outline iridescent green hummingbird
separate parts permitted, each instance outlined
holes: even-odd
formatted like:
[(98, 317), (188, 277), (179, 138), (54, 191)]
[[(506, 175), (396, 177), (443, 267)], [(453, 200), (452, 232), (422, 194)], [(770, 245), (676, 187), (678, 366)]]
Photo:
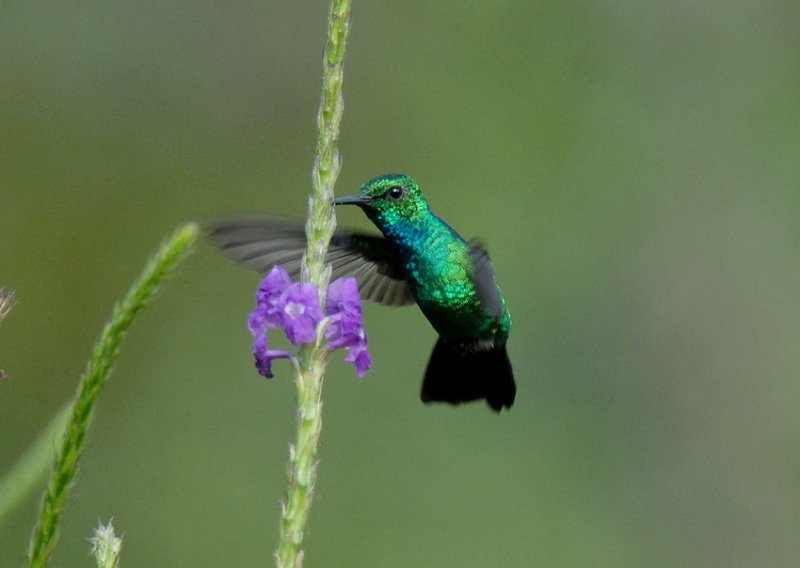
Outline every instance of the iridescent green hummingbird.
[[(335, 206), (351, 204), (360, 207), (381, 232), (382, 236), (341, 229), (336, 230), (331, 241), (327, 258), (332, 267), (332, 278), (351, 276), (356, 278), (363, 298), (385, 305), (418, 305), (439, 335), (424, 376), (421, 393), (422, 402), (446, 402), (455, 405), (484, 398), (494, 411), (512, 407), (517, 390), (506, 348), (511, 319), (506, 302), (496, 282), (493, 268), (486, 250), (475, 241), (467, 242), (444, 221), (432, 213), (416, 182), (405, 174), (387, 174), (364, 183), (357, 195), (336, 199)], [(249, 269), (265, 273), (275, 264), (281, 265), (294, 276), (299, 275), (301, 259), (306, 247), (306, 235), (302, 222), (275, 217), (246, 217), (214, 222), (211, 227), (211, 237), (225, 254)]]

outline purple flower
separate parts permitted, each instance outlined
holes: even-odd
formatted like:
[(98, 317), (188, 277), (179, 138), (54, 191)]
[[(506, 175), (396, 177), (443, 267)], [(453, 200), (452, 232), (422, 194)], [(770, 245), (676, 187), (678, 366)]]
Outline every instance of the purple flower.
[(275, 265), (263, 280), (260, 285), (256, 295), (257, 307), (251, 315), (250, 327), (252, 332), (253, 324), (257, 326), (264, 325), (271, 328), (278, 328), (282, 327), (282, 319), (280, 313), (279, 302), (282, 295), (292, 284), (291, 279), (287, 271), (280, 266)]
[(326, 300), (326, 311), (331, 315), (339, 313), (345, 313), (360, 320), (362, 316), (361, 300), (358, 291), (357, 283), (355, 278), (350, 277), (348, 278), (340, 278), (331, 283), (328, 289), (328, 294)]
[(248, 326), (255, 339), (252, 348), (259, 374), (268, 378), (272, 378), (271, 361), (277, 358), (291, 358), (290, 354), (284, 351), (268, 350), (267, 333), (267, 328), (280, 328), (282, 323), (278, 306), (281, 296), (292, 284), (288, 273), (281, 266), (274, 266), (261, 283), (256, 294), (257, 306), (248, 318)]
[(366, 347), (366, 336), (364, 339), (364, 343), (349, 349), (348, 353), (345, 357), (346, 362), (354, 364), (357, 373), (359, 377), (363, 377), (370, 368), (371, 366), (371, 358)]
[(255, 365), (259, 374), (267, 378), (273, 378), (273, 374), (271, 368), (271, 364), (274, 359), (287, 359), (292, 358), (291, 354), (287, 352), (279, 350), (269, 350), (267, 347), (267, 339), (266, 332), (256, 338), (252, 346), (253, 353), (255, 358)]
[(314, 285), (309, 283), (296, 283), (290, 285), (281, 295), (277, 305), (287, 337), (295, 347), (300, 343), (313, 343), (316, 339), (316, 326), (322, 320), (323, 316), (320, 306), (318, 291)]
[[(259, 374), (271, 379), (272, 375), (271, 364), (274, 359), (295, 357), (288, 352), (268, 349), (267, 329), (283, 328), (287, 337), (294, 346), (317, 341), (317, 327), (325, 317), (320, 307), (318, 289), (311, 283), (292, 283), (289, 274), (281, 266), (274, 266), (261, 283), (256, 294), (256, 307), (248, 319), (248, 327), (255, 338), (252, 348)], [(344, 348), (348, 350), (345, 361), (354, 365), (359, 376), (363, 377), (372, 364), (367, 348), (367, 339), (362, 320), (362, 308), (356, 280), (352, 278), (342, 278), (335, 281), (329, 286), (325, 309), (328, 315), (326, 334), (329, 350)]]
[(348, 348), (348, 353), (344, 361), (354, 364), (358, 375), (362, 378), (371, 366), (371, 359), (367, 350), (367, 339), (362, 320), (362, 307), (355, 278), (342, 278), (336, 280), (330, 285), (326, 302), (326, 309), (332, 320), (326, 329), (326, 337), (332, 350), (343, 348)]

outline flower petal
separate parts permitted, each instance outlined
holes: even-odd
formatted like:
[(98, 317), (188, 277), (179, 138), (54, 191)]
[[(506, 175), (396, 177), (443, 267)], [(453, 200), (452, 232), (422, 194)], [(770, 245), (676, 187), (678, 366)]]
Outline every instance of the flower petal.
[(346, 278), (339, 278), (330, 284), (326, 300), (326, 310), (330, 316), (339, 313), (347, 313), (360, 319), (362, 311), (360, 298), (356, 279), (351, 277)]
[(290, 353), (280, 350), (269, 350), (267, 347), (267, 339), (265, 334), (256, 339), (252, 346), (253, 352), (255, 359), (255, 365), (259, 373), (267, 378), (273, 378), (271, 366), (272, 361), (276, 359), (289, 359), (293, 357)]
[(319, 295), (316, 287), (309, 283), (293, 283), (281, 294), (278, 304), (282, 325), (290, 342), (296, 346), (301, 343), (310, 343), (316, 341), (316, 327), (323, 317), (319, 301)]
[(273, 297), (277, 298), (282, 293), (292, 284), (291, 279), (287, 271), (279, 265), (274, 265), (259, 286), (257, 298), (260, 302), (262, 295), (265, 300)]
[(288, 272), (279, 265), (275, 265), (270, 271), (260, 284), (256, 295), (257, 305), (257, 309), (261, 312), (264, 325), (271, 328), (280, 328), (282, 323), (280, 312), (278, 305), (280, 297), (289, 287), (292, 283)]
[(267, 378), (271, 378), (274, 376), (271, 369), (271, 360), (268, 356), (267, 341), (266, 333), (256, 338), (252, 345), (252, 349), (255, 360), (255, 365), (259, 374)]
[(371, 357), (365, 345), (357, 347), (351, 348), (345, 358), (346, 362), (354, 364), (357, 373), (359, 377), (363, 377), (370, 368), (371, 366)]

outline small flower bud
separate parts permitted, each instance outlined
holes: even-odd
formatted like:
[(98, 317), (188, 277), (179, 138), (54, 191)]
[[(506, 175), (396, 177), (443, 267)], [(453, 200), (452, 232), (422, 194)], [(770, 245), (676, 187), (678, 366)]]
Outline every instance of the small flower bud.
[(94, 532), (94, 536), (89, 539), (92, 546), (91, 552), (95, 557), (98, 566), (105, 568), (115, 568), (118, 564), (120, 554), (123, 540), (115, 535), (114, 529), (111, 519), (105, 527), (101, 522)]

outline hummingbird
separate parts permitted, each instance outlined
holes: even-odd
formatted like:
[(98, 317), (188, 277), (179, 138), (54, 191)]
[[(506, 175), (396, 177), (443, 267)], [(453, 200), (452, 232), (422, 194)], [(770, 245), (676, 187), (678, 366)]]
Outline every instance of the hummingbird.
[[(365, 182), (356, 195), (334, 199), (334, 206), (356, 205), (380, 231), (379, 235), (344, 229), (335, 230), (329, 246), (327, 260), (331, 265), (333, 278), (355, 276), (362, 298), (384, 305), (397, 306), (417, 304), (439, 336), (429, 360), (423, 379), (420, 398), (424, 403), (443, 402), (454, 405), (482, 399), (496, 412), (511, 407), (515, 399), (516, 387), (506, 345), (511, 324), (511, 317), (486, 249), (477, 241), (466, 241), (448, 224), (432, 212), (417, 183), (406, 174), (386, 174)], [(301, 221), (271, 216), (252, 216), (214, 221), (210, 227), (210, 236), (224, 254), (248, 269), (265, 273), (275, 264), (281, 265), (294, 277), (298, 276), (306, 243), (305, 227)]]

